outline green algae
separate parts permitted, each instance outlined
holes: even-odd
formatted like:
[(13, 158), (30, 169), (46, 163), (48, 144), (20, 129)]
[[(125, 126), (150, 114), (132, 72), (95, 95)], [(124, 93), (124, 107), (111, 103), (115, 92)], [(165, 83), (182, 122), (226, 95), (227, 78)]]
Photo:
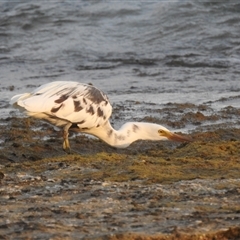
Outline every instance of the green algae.
[(240, 129), (222, 129), (212, 132), (194, 133), (192, 136), (194, 141), (188, 144), (172, 145), (169, 143), (139, 142), (135, 143), (128, 149), (119, 151), (109, 147), (100, 141), (93, 139), (89, 139), (84, 136), (75, 138), (71, 140), (73, 148), (76, 149), (80, 146), (82, 150), (82, 154), (76, 154), (66, 155), (61, 148), (61, 141), (57, 138), (56, 140), (52, 139), (46, 142), (34, 138), (39, 134), (42, 136), (49, 133), (48, 126), (45, 133), (29, 130), (27, 132), (25, 127), (37, 123), (32, 120), (24, 119), (20, 122), (14, 119), (10, 129), (1, 129), (3, 135), (7, 136), (6, 147), (1, 156), (3, 165), (2, 172), (14, 172), (25, 171), (37, 174), (41, 174), (48, 171), (62, 179), (66, 177), (70, 178), (74, 178), (80, 181), (84, 179), (89, 179), (120, 182), (127, 181), (140, 180), (146, 183), (169, 183), (184, 180), (189, 180), (197, 178), (208, 179), (235, 178), (239, 178), (240, 162), (240, 140)]
[[(73, 178), (80, 181), (87, 178), (95, 180), (119, 182), (127, 181), (140, 180), (146, 183), (170, 183), (183, 180), (189, 180), (198, 178), (205, 179), (239, 178), (240, 166), (240, 147), (240, 141), (235, 141), (227, 140), (221, 141), (209, 142), (198, 141), (173, 149), (149, 149), (147, 153), (129, 154), (125, 153), (103, 152), (84, 154), (73, 154), (69, 155), (63, 154), (59, 156), (40, 159), (33, 162), (28, 160), (20, 163), (9, 163), (1, 170), (6, 173), (15, 172), (19, 172), (23, 171), (38, 174), (44, 173), (46, 170), (51, 172), (54, 176), (61, 179), (68, 178)], [(35, 150), (36, 151), (42, 148), (38, 146)]]
[(176, 229), (175, 230), (173, 234), (159, 234), (147, 235), (143, 233), (127, 233), (115, 234), (112, 236), (105, 239), (112, 240), (163, 240), (174, 240), (178, 239), (185, 240), (218, 240), (239, 239), (240, 233), (240, 228), (238, 227), (234, 227), (226, 230), (224, 230), (217, 232), (212, 232), (204, 234), (194, 233), (185, 232), (181, 232)]

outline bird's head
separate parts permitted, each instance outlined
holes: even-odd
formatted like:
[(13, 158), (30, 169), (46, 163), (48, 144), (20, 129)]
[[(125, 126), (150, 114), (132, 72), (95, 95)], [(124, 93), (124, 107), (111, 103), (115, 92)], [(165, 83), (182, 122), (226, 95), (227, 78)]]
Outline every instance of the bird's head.
[(177, 134), (172, 132), (163, 126), (158, 124), (142, 122), (137, 122), (139, 123), (133, 123), (133, 133), (134, 131), (137, 137), (137, 139), (148, 140), (157, 140), (155, 141), (162, 140), (167, 140), (181, 142), (191, 142), (192, 140), (190, 137), (182, 135)]
[(161, 139), (162, 137), (162, 140), (166, 139), (167, 140), (181, 142), (189, 142), (193, 140), (189, 137), (177, 134), (170, 131), (164, 127), (160, 126), (162, 127), (158, 128), (158, 134)]

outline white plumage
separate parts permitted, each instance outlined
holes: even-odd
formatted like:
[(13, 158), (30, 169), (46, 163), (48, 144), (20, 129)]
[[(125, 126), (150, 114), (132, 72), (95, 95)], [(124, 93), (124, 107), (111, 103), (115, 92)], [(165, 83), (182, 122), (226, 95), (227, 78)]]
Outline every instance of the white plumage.
[(110, 145), (121, 148), (129, 146), (133, 142), (139, 139), (146, 140), (163, 140), (167, 139), (179, 141), (190, 141), (189, 138), (172, 133), (167, 129), (160, 125), (150, 123), (134, 122), (124, 124), (118, 131), (112, 128), (109, 121), (112, 111), (112, 107), (107, 96), (95, 87), (91, 85), (76, 82), (64, 81), (57, 81), (55, 82), (47, 83), (34, 90), (33, 92), (16, 95), (11, 99), (10, 103), (25, 110), (29, 116), (45, 120), (59, 127), (63, 127), (63, 136), (64, 140), (63, 144), (63, 148), (66, 152), (70, 152), (70, 145), (68, 139), (68, 131), (70, 130), (92, 134), (98, 137)]

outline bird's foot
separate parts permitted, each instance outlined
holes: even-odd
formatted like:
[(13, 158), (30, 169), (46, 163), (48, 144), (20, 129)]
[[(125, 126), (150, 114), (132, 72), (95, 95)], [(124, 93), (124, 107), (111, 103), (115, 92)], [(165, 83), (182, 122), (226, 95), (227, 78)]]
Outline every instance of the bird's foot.
[(63, 149), (67, 154), (71, 154), (71, 150), (68, 140), (65, 140), (63, 143)]
[(67, 154), (71, 154), (72, 153), (71, 148), (67, 148), (63, 149)]
[(63, 146), (63, 150), (68, 154), (74, 154), (81, 155), (81, 153), (71, 149), (70, 147), (68, 148), (64, 148)]

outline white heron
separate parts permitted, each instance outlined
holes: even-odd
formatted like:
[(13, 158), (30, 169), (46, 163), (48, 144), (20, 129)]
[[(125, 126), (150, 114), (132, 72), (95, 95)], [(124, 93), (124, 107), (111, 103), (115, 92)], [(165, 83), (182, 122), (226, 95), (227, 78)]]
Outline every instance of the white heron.
[(63, 128), (63, 149), (68, 153), (70, 153), (70, 146), (68, 138), (69, 130), (72, 131), (85, 133), (93, 135), (101, 139), (108, 144), (117, 148), (126, 148), (133, 142), (137, 140), (157, 140), (190, 141), (192, 140), (185, 136), (181, 136), (170, 131), (166, 128), (158, 124), (142, 122), (129, 122), (124, 124), (119, 130), (115, 130), (111, 125), (109, 121), (112, 111), (112, 107), (107, 96), (102, 91), (91, 85), (70, 81), (57, 81), (45, 84), (39, 87), (30, 93), (25, 93), (14, 96), (10, 102), (13, 105), (26, 111), (29, 116), (47, 121), (56, 126)]

